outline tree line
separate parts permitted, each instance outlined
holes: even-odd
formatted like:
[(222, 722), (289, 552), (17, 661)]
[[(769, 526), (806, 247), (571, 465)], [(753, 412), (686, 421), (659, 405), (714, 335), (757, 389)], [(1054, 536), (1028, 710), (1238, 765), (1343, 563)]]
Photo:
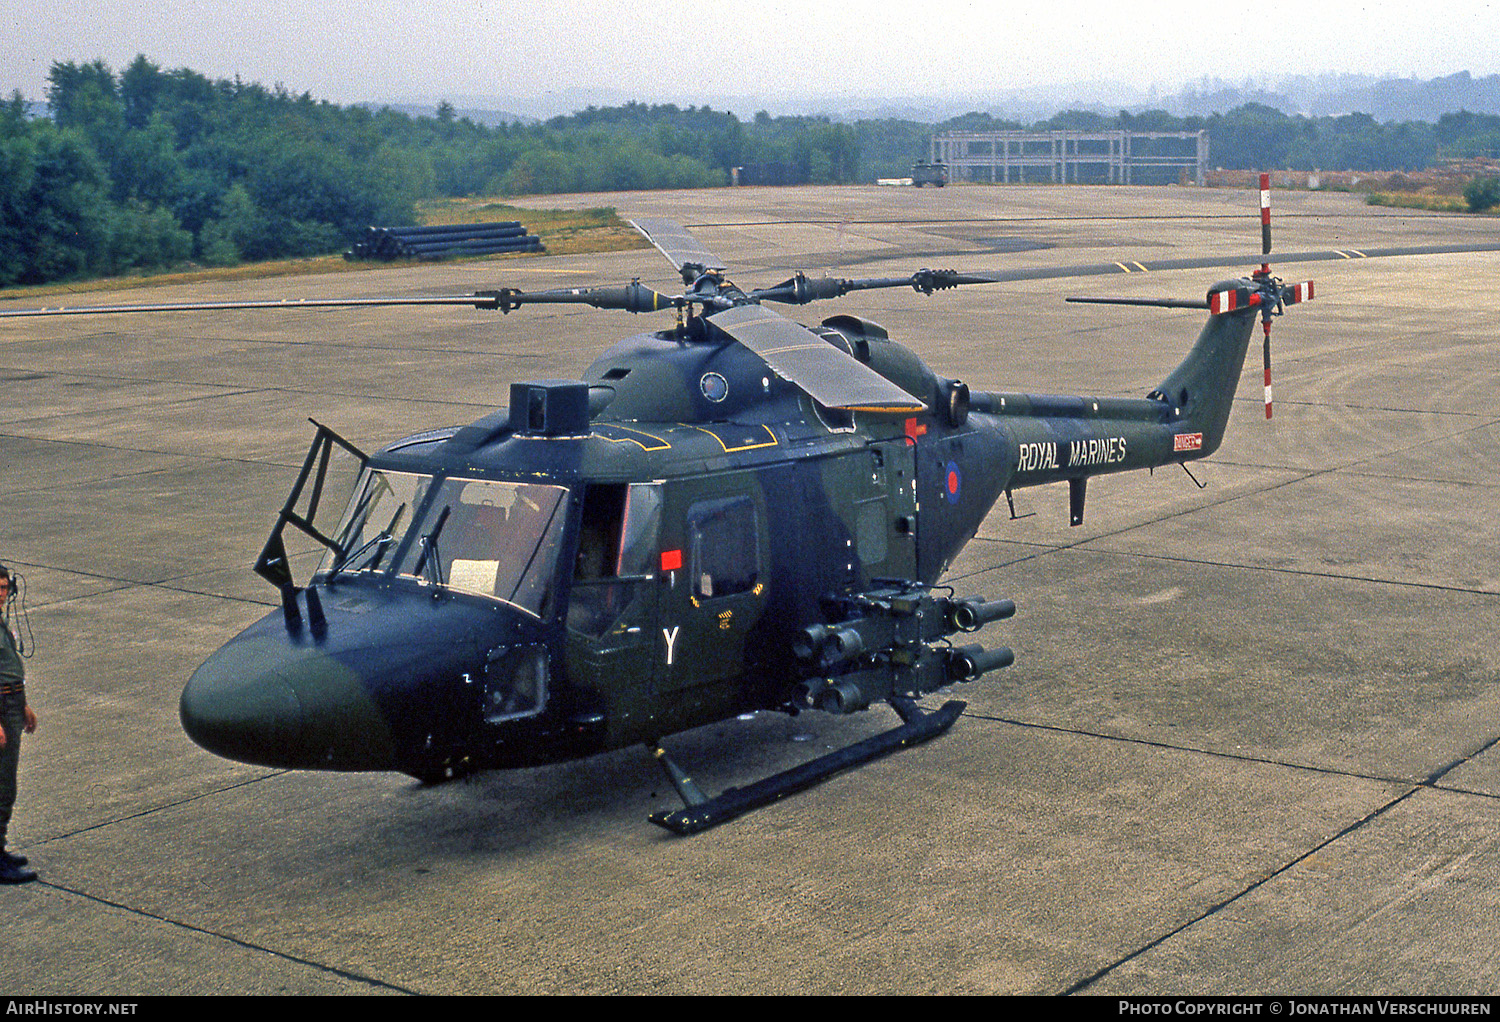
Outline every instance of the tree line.
[(189, 260), (209, 265), (332, 252), (351, 242), (368, 225), (397, 226), (415, 223), (417, 202), (443, 197), (725, 186), (735, 167), (777, 167), (779, 179), (789, 183), (847, 183), (856, 180), (858, 148), (853, 129), (824, 118), (756, 118), (751, 124), (706, 108), (637, 105), (589, 110), (537, 124), (488, 127), (457, 116), (447, 103), (432, 118), (335, 104), (239, 80), (212, 80), (189, 69), (163, 70), (141, 55), (118, 75), (102, 62), (54, 64), (48, 75), (48, 118), (31, 118), (19, 93), (0, 105), (0, 287), (169, 266)]
[(936, 125), (893, 119), (838, 123), (826, 117), (756, 115), (749, 121), (704, 107), (640, 104), (588, 109), (541, 123), (486, 126), (458, 116), (444, 103), (433, 117), (335, 104), (239, 80), (212, 80), (189, 69), (163, 70), (141, 55), (118, 74), (102, 62), (53, 64), (48, 81), (49, 117), (31, 118), (19, 93), (0, 105), (0, 287), (173, 266), (189, 261), (209, 265), (332, 252), (352, 242), (367, 225), (397, 226), (415, 223), (417, 202), (442, 197), (724, 186), (738, 170), (740, 183), (839, 184), (902, 176), (924, 155), (933, 131), (1073, 128), (1211, 132), (1211, 162), (1227, 168), (1419, 170), (1441, 156), (1500, 152), (1500, 116), (1461, 113), (1426, 122), (1381, 123), (1363, 114), (1308, 119), (1252, 103), (1208, 117), (1176, 117), (1160, 111), (1112, 116), (1069, 110), (1030, 127), (977, 112)]

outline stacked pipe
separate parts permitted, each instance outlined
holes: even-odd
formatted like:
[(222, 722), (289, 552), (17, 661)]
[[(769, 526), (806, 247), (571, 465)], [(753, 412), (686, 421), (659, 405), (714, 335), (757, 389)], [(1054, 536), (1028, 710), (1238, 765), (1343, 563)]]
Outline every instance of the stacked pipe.
[(416, 227), (368, 227), (364, 238), (345, 253), (345, 259), (352, 260), (369, 259), (391, 261), (400, 258), (412, 258), (433, 260), (454, 256), (473, 256), (507, 252), (543, 251), (540, 238), (529, 234), (519, 222), (512, 221)]

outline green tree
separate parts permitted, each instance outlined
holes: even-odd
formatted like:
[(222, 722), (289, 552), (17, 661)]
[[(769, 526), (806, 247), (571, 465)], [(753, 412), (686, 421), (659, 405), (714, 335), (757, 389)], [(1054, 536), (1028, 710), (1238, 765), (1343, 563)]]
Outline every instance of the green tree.
[(137, 55), (134, 61), (119, 77), (118, 91), (125, 125), (132, 129), (144, 128), (156, 112), (157, 106), (169, 87), (168, 82), (164, 80), (159, 68), (142, 55)]
[(148, 269), (172, 265), (187, 260), (193, 253), (193, 238), (167, 209), (149, 206), (139, 200), (133, 199), (112, 209), (107, 225), (107, 237), (103, 259), (99, 269), (106, 273), (117, 274), (133, 269)]
[(14, 105), (3, 120), (9, 124), (0, 136), (0, 286), (71, 278), (97, 271), (107, 264), (110, 210), (107, 199), (108, 181), (102, 164), (85, 137), (75, 130), (60, 129), (48, 121), (15, 126)]
[(1493, 177), (1471, 179), (1466, 185), (1463, 193), (1470, 212), (1484, 212), (1500, 204), (1500, 178)]
[(188, 174), (176, 143), (175, 133), (169, 121), (160, 114), (152, 114), (147, 122), (138, 129), (124, 133), (116, 150), (111, 172), (114, 198), (118, 201), (133, 199), (152, 205), (171, 207), (181, 200), (188, 188)]

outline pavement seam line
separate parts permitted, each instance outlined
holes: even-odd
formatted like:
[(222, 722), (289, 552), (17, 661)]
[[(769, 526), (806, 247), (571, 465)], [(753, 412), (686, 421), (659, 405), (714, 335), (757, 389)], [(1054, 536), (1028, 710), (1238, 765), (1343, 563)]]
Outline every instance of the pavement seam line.
[[(234, 457), (227, 457), (222, 454), (209, 454), (185, 451), (168, 451), (101, 443), (95, 440), (60, 439), (9, 432), (4, 432), (0, 437), (37, 443), (50, 443), (122, 452), (127, 454), (154, 455), (221, 463), (229, 465), (245, 465), (295, 468), (297, 463)], [(137, 472), (122, 473), (87, 480), (63, 482), (55, 485), (13, 491), (6, 496), (36, 492), (51, 492), (73, 488), (83, 488), (92, 483), (106, 482), (113, 479), (136, 477), (166, 470), (160, 469), (144, 469)]]
[[(1301, 469), (1290, 467), (1280, 469), (1294, 474), (1289, 478), (1240, 493), (1232, 493), (1197, 506), (1174, 511), (1145, 521), (1074, 541), (1044, 548), (998, 567), (1004, 567), (1063, 551), (1086, 547), (1102, 540), (1117, 538), (1125, 534), (1254, 496), (1259, 496), (1312, 479), (1341, 472), (1348, 472), (1374, 461), (1376, 457), (1365, 457), (1342, 465), (1316, 469)], [(1496, 420), (1487, 420), (1437, 439), (1433, 438), (1379, 453), (1378, 458), (1406, 452), (1493, 426)], [(1295, 571), (1267, 566), (1246, 565), (1252, 570), (1284, 571), (1293, 574), (1376, 582), (1388, 581), (1327, 573)], [(1407, 585), (1444, 590), (1486, 593), (1490, 591), (1444, 586), (1432, 583), (1390, 582), (1395, 585)], [(1186, 558), (1171, 558), (1160, 555), (1126, 553), (1126, 556), (1151, 557), (1167, 560), (1180, 560), (1186, 563), (1209, 563)], [(975, 536), (976, 541), (1007, 542), (1003, 539)], [(982, 572), (972, 572), (967, 575), (953, 576), (950, 581), (969, 577)], [(1381, 476), (1387, 478), (1405, 478), (1398, 476)], [(1366, 471), (1363, 475), (1379, 474)]]
[[(1258, 572), (1282, 573), (1294, 576), (1432, 590), (1440, 592), (1468, 593), (1486, 596), (1500, 595), (1496, 590), (1449, 585), (1433, 582), (1379, 578), (1375, 577), (1265, 565), (1246, 564), (1135, 551), (1104, 549), (1084, 552), (1192, 565), (1200, 565)], [(1035, 551), (1013, 559), (961, 575), (953, 575), (945, 578), (945, 583), (971, 578), (989, 571), (998, 570), (1052, 554), (1077, 549), (1086, 540), (1076, 544), (1053, 546), (1037, 543)], [(977, 537), (971, 542), (1002, 543), (1020, 543), (1021, 541), (1004, 540), (986, 537)]]
[[(133, 915), (154, 920), (175, 927), (223, 940), (248, 950), (257, 951), (354, 981), (406, 994), (417, 994), (414, 990), (284, 952), (262, 945), (114, 901), (54, 881), (38, 880), (39, 885), (105, 905)], [(131, 814), (104, 821), (44, 840), (38, 847), (155, 814), (159, 812), (285, 775), (291, 771), (281, 770)]]
[(295, 955), (216, 931), (133, 907), (51, 881), (37, 881), (38, 885), (81, 898), (137, 916), (191, 932), (215, 938), (245, 949), (265, 954), (356, 982), (404, 994), (417, 995), (417, 991), (378, 979)]
[(1305, 765), (1238, 754), (1174, 745), (1147, 739), (1115, 736), (1052, 725), (1025, 722), (966, 711), (963, 716), (1004, 723), (1025, 729), (1046, 730), (1112, 741), (1118, 741), (1183, 752), (1383, 783), (1410, 785), (1406, 791), (1229, 897), (1211, 906), (1199, 914), (1060, 992), (1064, 996), (1081, 992), (1119, 967), (1212, 916), (1343, 837), (1356, 831), (1423, 790), (1442, 791), (1494, 799), (1498, 796), (1489, 793), (1442, 786), (1437, 783), (1443, 776), (1500, 744), (1500, 734), (1486, 741), (1472, 751), (1437, 769), (1418, 782)]
[(1436, 770), (1418, 782), (1406, 777), (1392, 777), (1205, 748), (1176, 744), (1150, 739), (996, 716), (965, 710), (963, 717), (1006, 724), (1022, 729), (1048, 731), (1082, 737), (1139, 745), (1162, 750), (1180, 752), (1246, 763), (1252, 763), (1317, 774), (1395, 785), (1409, 785), (1494, 800), (1500, 799), (1500, 794), (1437, 783), (1441, 777), (1500, 743), (1500, 735), (1488, 740), (1473, 751)]
[(98, 822), (93, 824), (47, 838), (37, 844), (38, 848), (97, 830), (113, 826), (120, 823), (152, 816), (160, 812), (233, 791), (237, 789), (286, 775), (292, 771), (283, 769), (220, 787), (192, 796)]
[(1423, 789), (1425, 785), (1419, 784), (1367, 814), (1266, 875), (1254, 881), (1240, 891), (1216, 903), (1197, 915), (1061, 991), (1060, 997), (1080, 993), (1121, 966), (1142, 955), (1200, 922), (1213, 916), (1342, 838), (1362, 828)]
[(257, 600), (252, 598), (191, 588), (183, 584), (173, 584), (218, 573), (216, 572), (195, 572), (153, 580), (132, 579), (81, 571), (37, 562), (12, 561), (12, 566), (17, 565), (111, 583), (107, 588), (63, 599), (27, 604), (30, 610), (59, 607), (137, 588), (154, 589), (258, 606), (271, 607), (277, 606), (277, 602)]

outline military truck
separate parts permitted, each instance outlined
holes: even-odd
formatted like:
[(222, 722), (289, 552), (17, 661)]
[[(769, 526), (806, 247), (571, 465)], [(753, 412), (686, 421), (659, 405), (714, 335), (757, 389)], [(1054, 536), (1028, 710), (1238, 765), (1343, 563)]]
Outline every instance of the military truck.
[(911, 179), (914, 186), (919, 187), (929, 184), (942, 188), (949, 181), (949, 173), (947, 165), (941, 161), (931, 163), (920, 161), (912, 167)]

